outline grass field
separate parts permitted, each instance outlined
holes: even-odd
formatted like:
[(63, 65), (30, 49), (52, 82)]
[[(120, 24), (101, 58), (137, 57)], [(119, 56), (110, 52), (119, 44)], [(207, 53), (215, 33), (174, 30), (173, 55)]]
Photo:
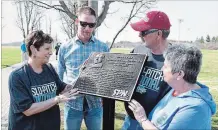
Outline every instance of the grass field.
[(20, 47), (10, 47), (2, 46), (2, 55), (1, 64), (1, 68), (9, 67), (10, 66), (17, 63), (21, 62), (21, 54)]
[[(203, 55), (203, 59), (202, 68), (198, 78), (198, 82), (199, 81), (209, 86), (214, 99), (215, 100), (217, 104), (217, 109), (218, 107), (218, 63), (218, 50), (202, 50)], [(2, 68), (6, 67), (19, 62), (21, 61), (21, 55), (19, 47), (2, 47)], [(123, 113), (125, 114), (123, 103), (118, 101), (117, 103), (116, 101), (116, 113)], [(218, 112), (216, 112), (212, 119), (212, 125), (214, 130), (217, 129), (218, 129)], [(111, 52), (118, 53), (127, 53), (132, 49), (120, 48), (116, 48), (111, 50), (113, 51)], [(123, 121), (124, 120), (116, 119), (115, 122), (115, 129), (121, 129)], [(82, 130), (84, 130), (86, 129), (83, 123), (82, 128)], [(61, 106), (62, 112), (62, 116), (63, 114), (63, 103)], [(62, 130), (63, 128), (63, 122), (62, 124)]]

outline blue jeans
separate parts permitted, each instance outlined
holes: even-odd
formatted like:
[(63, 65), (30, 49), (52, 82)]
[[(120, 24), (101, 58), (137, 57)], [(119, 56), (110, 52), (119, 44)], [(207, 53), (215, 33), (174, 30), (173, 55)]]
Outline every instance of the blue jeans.
[(64, 116), (64, 124), (65, 130), (80, 130), (82, 121), (84, 119), (87, 129), (88, 130), (101, 130), (102, 128), (102, 124), (103, 108), (95, 108), (89, 109), (85, 111), (79, 111), (69, 107), (70, 106), (65, 105)]
[(137, 120), (132, 119), (132, 118), (127, 115), (126, 114), (125, 119), (121, 130), (143, 130), (143, 129)]

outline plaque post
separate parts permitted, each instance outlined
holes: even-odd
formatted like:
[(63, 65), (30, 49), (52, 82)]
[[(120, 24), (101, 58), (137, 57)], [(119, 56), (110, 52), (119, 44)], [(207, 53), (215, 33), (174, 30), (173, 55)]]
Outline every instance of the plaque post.
[(104, 98), (103, 99), (103, 130), (114, 130), (114, 126), (115, 110), (115, 101), (114, 99)]

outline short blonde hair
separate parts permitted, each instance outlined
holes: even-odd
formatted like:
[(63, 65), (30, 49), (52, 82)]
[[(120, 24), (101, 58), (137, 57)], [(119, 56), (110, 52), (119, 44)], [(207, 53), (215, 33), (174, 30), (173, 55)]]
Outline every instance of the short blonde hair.
[(95, 16), (96, 19), (96, 14), (94, 9), (88, 6), (83, 6), (85, 7), (80, 7), (78, 11), (78, 16), (80, 16), (82, 14), (86, 14)]

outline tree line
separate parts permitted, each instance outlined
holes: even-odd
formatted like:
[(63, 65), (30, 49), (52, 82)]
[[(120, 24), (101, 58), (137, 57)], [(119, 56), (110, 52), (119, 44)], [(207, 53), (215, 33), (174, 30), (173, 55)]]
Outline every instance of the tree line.
[(195, 42), (206, 43), (218, 43), (218, 36), (212, 36), (212, 39), (210, 35), (208, 35), (204, 38), (202, 35), (200, 38), (197, 37)]

